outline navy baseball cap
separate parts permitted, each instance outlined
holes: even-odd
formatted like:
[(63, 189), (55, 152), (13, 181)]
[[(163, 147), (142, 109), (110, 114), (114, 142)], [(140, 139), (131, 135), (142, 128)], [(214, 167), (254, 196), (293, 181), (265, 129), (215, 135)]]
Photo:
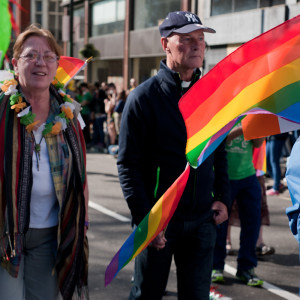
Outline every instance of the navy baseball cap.
[(214, 29), (204, 26), (198, 16), (190, 12), (186, 11), (178, 11), (174, 12), (170, 12), (162, 23), (159, 27), (161, 37), (167, 37), (174, 32), (179, 33), (187, 33), (195, 31), (200, 29), (204, 31), (205, 32), (213, 33), (217, 32)]

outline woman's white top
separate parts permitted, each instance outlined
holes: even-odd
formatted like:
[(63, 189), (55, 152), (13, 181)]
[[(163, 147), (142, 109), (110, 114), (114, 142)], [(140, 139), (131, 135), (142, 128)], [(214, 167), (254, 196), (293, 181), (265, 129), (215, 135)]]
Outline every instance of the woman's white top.
[(39, 171), (37, 168), (37, 156), (34, 149), (33, 151), (32, 162), (33, 184), (31, 193), (30, 210), (30, 221), (29, 228), (47, 228), (52, 227), (58, 225), (59, 204), (57, 200), (53, 181), (51, 173), (50, 164), (47, 146), (45, 139), (46, 138), (42, 138), (42, 131), (44, 128), (44, 126), (40, 126), (37, 131), (33, 131), (36, 143), (37, 145), (41, 140), (40, 148)]

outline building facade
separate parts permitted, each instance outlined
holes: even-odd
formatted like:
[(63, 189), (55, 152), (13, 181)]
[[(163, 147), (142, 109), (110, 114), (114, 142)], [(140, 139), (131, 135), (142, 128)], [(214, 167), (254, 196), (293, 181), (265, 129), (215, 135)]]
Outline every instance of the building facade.
[(62, 41), (62, 23), (63, 9), (61, 5), (61, 0), (31, 0), (31, 7), (30, 12), (31, 22), (40, 24), (44, 28), (49, 29), (57, 40), (61, 43)]
[[(300, 0), (96, 0), (65, 0), (60, 2), (63, 8), (64, 20), (58, 30), (62, 30), (61, 34), (64, 40), (64, 47), (65, 55), (69, 55), (71, 48), (73, 56), (80, 57), (80, 50), (88, 43), (93, 44), (100, 53), (89, 66), (86, 75), (89, 82), (100, 81), (114, 82), (120, 87), (127, 89), (129, 80), (132, 76), (140, 83), (158, 72), (160, 60), (166, 56), (161, 47), (158, 27), (169, 11), (184, 10), (189, 10), (198, 14), (204, 24), (217, 30), (217, 34), (206, 34), (206, 39), (208, 46), (203, 72), (205, 73), (227, 55), (244, 43), (288, 19), (300, 14)], [(49, 2), (48, 12), (50, 4), (58, 2), (54, 0), (48, 1), (34, 1), (37, 8), (40, 2)], [(35, 8), (35, 17), (38, 22), (38, 12)], [(70, 24), (73, 28), (73, 35), (70, 36)], [(52, 26), (56, 21), (47, 23)], [(69, 15), (73, 16), (72, 23)]]

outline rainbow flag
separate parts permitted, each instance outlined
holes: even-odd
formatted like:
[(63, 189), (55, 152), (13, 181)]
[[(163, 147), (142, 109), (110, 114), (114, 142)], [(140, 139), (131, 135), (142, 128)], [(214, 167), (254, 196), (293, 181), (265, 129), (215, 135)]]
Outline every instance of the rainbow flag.
[(148, 214), (136, 228), (128, 238), (120, 249), (113, 258), (106, 270), (105, 275), (105, 286), (109, 284), (122, 268), (125, 266), (148, 246), (151, 241), (167, 226), (176, 208), (181, 197), (190, 173), (190, 167), (189, 164), (180, 176), (165, 193), (156, 203)]
[[(300, 15), (278, 26), (243, 45), (217, 65), (191, 88), (182, 98), (179, 103), (179, 108), (183, 116), (186, 125), (188, 137), (186, 151), (187, 159), (191, 166), (196, 167), (202, 163), (226, 137), (230, 130), (242, 119), (251, 114), (257, 116), (262, 113), (263, 117), (272, 115), (278, 123), (300, 123)], [(105, 285), (109, 284), (116, 275), (125, 265), (145, 248), (167, 224), (174, 213), (187, 181), (189, 167), (184, 172), (159, 200), (138, 227), (130, 236), (112, 260), (105, 273)], [(289, 127), (277, 125), (276, 129), (278, 134)], [(256, 133), (265, 127), (254, 125)], [(265, 136), (270, 134), (264, 132)]]
[[(179, 107), (184, 118), (188, 137), (186, 152), (187, 158), (191, 165), (196, 167), (202, 163), (205, 158), (211, 154), (239, 118), (248, 114), (272, 114), (281, 119), (300, 123), (300, 15), (251, 40), (224, 59), (200, 80), (183, 96), (179, 103)], [(262, 130), (257, 125), (256, 130)], [(219, 134), (222, 129), (224, 134)], [(280, 130), (279, 126), (275, 127)]]
[(60, 56), (59, 64), (55, 78), (61, 83), (65, 86), (66, 86), (71, 79), (77, 74), (87, 65), (88, 61), (84, 61), (80, 59), (71, 57), (64, 56)]
[(267, 170), (266, 165), (266, 141), (264, 140), (263, 144), (258, 148), (254, 148), (253, 151), (253, 164), (256, 171), (256, 175), (259, 176), (261, 176), (265, 174)]

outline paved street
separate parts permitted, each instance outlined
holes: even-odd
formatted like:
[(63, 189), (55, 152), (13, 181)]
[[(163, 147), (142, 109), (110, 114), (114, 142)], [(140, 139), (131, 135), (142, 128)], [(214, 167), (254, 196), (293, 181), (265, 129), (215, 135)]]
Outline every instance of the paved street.
[[(103, 154), (87, 154), (87, 167), (90, 195), (90, 205), (89, 209), (90, 221), (90, 227), (88, 235), (90, 245), (89, 274), (90, 300), (123, 300), (127, 299), (131, 284), (130, 282), (133, 272), (133, 262), (129, 263), (117, 276), (108, 287), (104, 287), (104, 276), (105, 270), (113, 255), (117, 252), (131, 232), (129, 211), (126, 203), (122, 196), (117, 174), (116, 159), (109, 155)], [(288, 221), (284, 209), (292, 204), (287, 190), (278, 197), (274, 196), (267, 198), (270, 212), (271, 226), (264, 227), (264, 239), (266, 243), (275, 247), (276, 251), (274, 255), (267, 256), (259, 260), (256, 272), (265, 282), (264, 288), (253, 288), (240, 284), (235, 278), (236, 256), (227, 256), (225, 272), (225, 284), (217, 286), (219, 291), (235, 300), (244, 299), (267, 300), (286, 299), (290, 300), (298, 299), (300, 271), (299, 260), (299, 250), (298, 245), (291, 233), (288, 226)], [(172, 266), (166, 295), (162, 300), (177, 300), (176, 287), (176, 277), (174, 265)], [(232, 243), (234, 249), (238, 249), (239, 233), (239, 228), (232, 227)]]

